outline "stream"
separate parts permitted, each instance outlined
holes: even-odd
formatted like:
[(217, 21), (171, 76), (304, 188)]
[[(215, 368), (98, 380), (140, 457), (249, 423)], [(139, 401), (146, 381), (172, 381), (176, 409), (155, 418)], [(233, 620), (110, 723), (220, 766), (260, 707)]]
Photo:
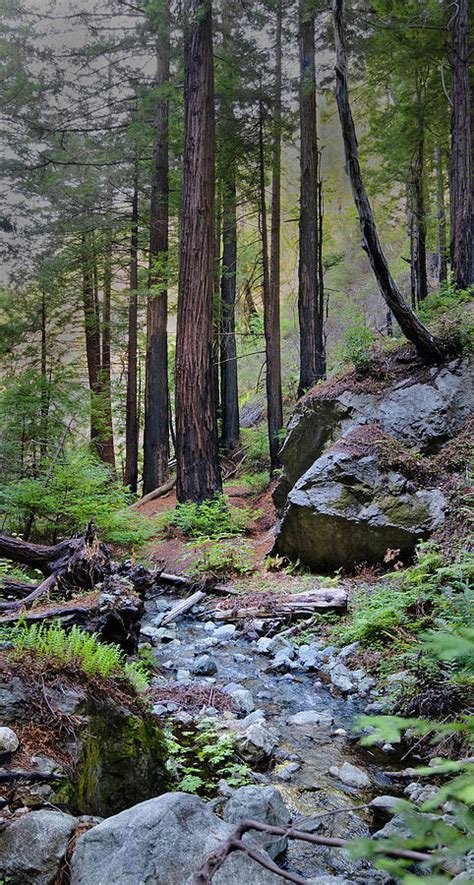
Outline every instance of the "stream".
[[(255, 776), (258, 783), (276, 785), (294, 819), (331, 813), (306, 828), (314, 833), (346, 838), (366, 836), (383, 825), (388, 818), (372, 808), (360, 808), (377, 795), (394, 793), (393, 785), (383, 773), (382, 765), (387, 766), (387, 756), (361, 748), (351, 731), (355, 716), (362, 712), (367, 701), (356, 696), (334, 697), (316, 675), (298, 667), (287, 673), (267, 672), (272, 658), (259, 652), (256, 641), (241, 636), (237, 630), (232, 638), (212, 636), (215, 631), (205, 609), (196, 605), (192, 612), (171, 625), (168, 640), (153, 647), (159, 674), (153, 683), (160, 687), (170, 682), (176, 685), (194, 683), (231, 691), (238, 688), (250, 691), (256, 709), (263, 711), (266, 726), (276, 735), (276, 746), (270, 766)], [(352, 859), (345, 850), (324, 848), (290, 840), (284, 867), (309, 878), (320, 875), (360, 876), (365, 863)], [(148, 600), (142, 627), (159, 627), (164, 612), (178, 600), (162, 596), (155, 600)], [(370, 782), (363, 787), (347, 786), (329, 769), (350, 763), (369, 776)], [(192, 675), (196, 657), (209, 654), (218, 669), (212, 676)], [(288, 722), (288, 718), (300, 712), (312, 710), (323, 715), (321, 724), (294, 725)], [(372, 882), (385, 881), (383, 873), (365, 871), (366, 875), (357, 881)], [(200, 716), (214, 715), (221, 720), (223, 715), (206, 708)], [(176, 704), (166, 708), (176, 713)]]

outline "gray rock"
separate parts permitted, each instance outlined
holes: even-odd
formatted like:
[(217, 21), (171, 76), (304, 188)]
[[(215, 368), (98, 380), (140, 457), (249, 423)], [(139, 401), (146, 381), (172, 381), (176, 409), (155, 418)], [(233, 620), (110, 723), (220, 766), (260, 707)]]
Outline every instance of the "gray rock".
[(308, 885), (351, 885), (350, 880), (344, 877), (327, 875), (326, 877), (325, 875), (308, 880)]
[(360, 641), (356, 641), (346, 646), (345, 646), (339, 651), (337, 656), (339, 660), (345, 660), (352, 657), (360, 648)]
[(308, 710), (304, 710), (293, 715), (288, 718), (288, 724), (298, 726), (317, 725), (325, 727), (329, 727), (333, 724), (334, 720), (333, 716), (329, 713), (325, 711)]
[(190, 678), (190, 670), (185, 668), (179, 668), (177, 671), (176, 676), (178, 681), (184, 681)]
[(239, 727), (242, 731), (248, 728), (248, 727), (256, 722), (261, 722), (262, 724), (265, 720), (265, 714), (263, 710), (257, 709), (250, 713), (243, 719), (239, 722)]
[(169, 643), (177, 639), (177, 635), (175, 630), (165, 627), (158, 627), (154, 634), (154, 641), (157, 643)]
[(70, 815), (47, 809), (43, 809), (12, 817), (0, 832), (0, 876), (13, 885), (51, 885), (56, 876), (76, 824), (76, 819)]
[(278, 779), (286, 782), (291, 780), (292, 776), (302, 767), (299, 763), (289, 761), (279, 766), (276, 772)]
[(213, 635), (221, 640), (227, 640), (233, 637), (237, 629), (235, 625), (231, 624), (223, 624), (215, 629)]
[(443, 523), (448, 504), (439, 488), (411, 490), (402, 474), (392, 474), (389, 489), (383, 469), (379, 468), (376, 454), (359, 455), (348, 451), (332, 450), (321, 456), (298, 480), (289, 493), (283, 515), (277, 531), (273, 552), (300, 561), (311, 568), (320, 569), (351, 568), (360, 561), (379, 562), (388, 548), (399, 549), (402, 556), (411, 554), (419, 540), (427, 537)]
[[(245, 818), (256, 820), (275, 826), (287, 826), (291, 820), (291, 816), (278, 790), (272, 786), (261, 787), (257, 786), (244, 786), (234, 792), (232, 796), (226, 804), (223, 813), (224, 820), (235, 825)], [(257, 842), (272, 858), (276, 858), (281, 853), (286, 850), (288, 840), (284, 837), (250, 830), (252, 841)], [(249, 837), (244, 837), (246, 841)]]
[(382, 795), (374, 798), (370, 803), (371, 807), (380, 808), (387, 811), (391, 811), (400, 804), (400, 798), (395, 796), (387, 795)]
[(157, 627), (150, 625), (145, 625), (141, 627), (140, 633), (140, 637), (142, 641), (150, 642), (152, 645), (156, 645), (160, 643), (160, 632), (162, 628)]
[(22, 682), (19, 677), (14, 677), (0, 681), (0, 720), (4, 723), (22, 719), (27, 707), (27, 699), (26, 690)]
[(255, 709), (254, 699), (250, 691), (243, 688), (237, 688), (229, 692), (228, 692), (233, 699), (238, 710), (247, 714), (252, 713)]
[(322, 660), (322, 650), (323, 644), (319, 642), (314, 642), (314, 643), (303, 645), (298, 649), (298, 659), (302, 667), (309, 670), (316, 670), (320, 668)]
[(347, 694), (354, 692), (355, 688), (351, 671), (342, 663), (335, 663), (335, 665), (331, 667), (329, 674), (332, 685), (342, 693)]
[[(217, 849), (233, 830), (234, 826), (219, 819), (200, 798), (182, 793), (169, 793), (140, 804), (104, 821), (79, 838), (71, 863), (71, 885), (144, 885), (151, 882), (166, 885), (191, 885), (192, 879), (209, 855)], [(280, 885), (281, 880), (241, 853), (235, 852), (230, 855), (214, 877), (215, 885), (249, 885)]]
[(204, 676), (211, 675), (217, 672), (217, 663), (208, 655), (204, 654), (196, 658), (191, 667), (191, 672), (196, 675)]
[(6, 752), (11, 753), (15, 752), (19, 746), (19, 740), (17, 734), (10, 728), (5, 726), (0, 728), (0, 753)]
[(337, 777), (345, 784), (352, 787), (361, 789), (370, 787), (371, 782), (366, 772), (348, 762), (344, 762), (341, 767), (332, 766), (330, 769), (330, 774)]
[(290, 648), (291, 649), (283, 649), (277, 652), (274, 658), (266, 669), (269, 672), (282, 673), (286, 673), (294, 667), (293, 660), (295, 656), (294, 649)]
[(256, 764), (266, 759), (272, 755), (276, 745), (276, 741), (273, 735), (267, 727), (259, 720), (250, 725), (244, 732), (237, 737), (236, 746), (238, 751), (246, 761), (252, 764)]

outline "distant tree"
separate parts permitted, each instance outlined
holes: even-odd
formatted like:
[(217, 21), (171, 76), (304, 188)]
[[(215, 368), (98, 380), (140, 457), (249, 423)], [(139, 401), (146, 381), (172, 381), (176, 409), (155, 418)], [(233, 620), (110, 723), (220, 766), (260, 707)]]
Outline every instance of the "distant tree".
[(472, 128), (469, 71), (470, 65), (469, 28), (469, 0), (459, 0), (449, 5), (451, 36), (451, 61), (452, 83), (451, 97), (452, 105), (451, 129), (450, 186), (450, 219), (451, 223), (450, 238), (451, 267), (455, 284), (461, 288), (467, 288), (474, 280), (474, 260), (472, 256), (473, 244), (473, 189)]

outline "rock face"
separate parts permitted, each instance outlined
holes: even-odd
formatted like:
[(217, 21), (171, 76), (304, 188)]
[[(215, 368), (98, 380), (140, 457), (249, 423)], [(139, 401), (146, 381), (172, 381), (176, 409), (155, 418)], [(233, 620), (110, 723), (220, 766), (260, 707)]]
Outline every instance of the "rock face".
[[(224, 818), (228, 823), (237, 824), (242, 820), (248, 818), (275, 826), (285, 827), (289, 824), (291, 819), (290, 814), (278, 790), (274, 787), (244, 786), (237, 790), (226, 803), (223, 814)], [(253, 842), (257, 842), (274, 859), (286, 849), (288, 840), (284, 837), (256, 831), (249, 831), (248, 836), (244, 836), (244, 841), (250, 836)]]
[(50, 885), (56, 877), (61, 861), (64, 856), (76, 823), (76, 818), (61, 812), (43, 809), (13, 818), (0, 832), (0, 879), (12, 885)]
[(389, 547), (399, 549), (401, 557), (410, 554), (419, 540), (427, 537), (442, 524), (448, 503), (439, 489), (419, 489), (399, 473), (391, 471), (387, 474), (378, 466), (376, 453), (364, 456), (336, 450), (321, 456), (305, 473), (289, 493), (282, 521), (274, 548), (275, 552), (300, 560), (311, 567), (327, 569), (352, 566), (360, 561), (375, 562), (381, 559)]
[(421, 486), (395, 469), (391, 470), (381, 462), (376, 448), (351, 444), (362, 433), (369, 434), (371, 428), (419, 453), (434, 453), (460, 429), (474, 407), (474, 375), (466, 360), (457, 360), (441, 369), (425, 370), (424, 376), (405, 378), (374, 393), (344, 390), (343, 378), (334, 388), (323, 385), (300, 401), (288, 426), (288, 433), (280, 454), (283, 467), (282, 477), (273, 496), (281, 518), (273, 551), (317, 569), (351, 568), (356, 562), (380, 562), (388, 548), (399, 549), (402, 557), (411, 554), (418, 540), (428, 537), (444, 520), (447, 502), (435, 482)]
[[(147, 801), (106, 820), (80, 837), (72, 858), (71, 869), (71, 885), (108, 885), (115, 882), (121, 885), (135, 885), (154, 882), (158, 885), (190, 885), (194, 876), (209, 855), (217, 849), (233, 830), (235, 826), (219, 819), (201, 799), (184, 793), (168, 793), (158, 798)], [(249, 885), (280, 885), (281, 878), (265, 870), (254, 861), (239, 853), (232, 853), (213, 878), (215, 885)]]

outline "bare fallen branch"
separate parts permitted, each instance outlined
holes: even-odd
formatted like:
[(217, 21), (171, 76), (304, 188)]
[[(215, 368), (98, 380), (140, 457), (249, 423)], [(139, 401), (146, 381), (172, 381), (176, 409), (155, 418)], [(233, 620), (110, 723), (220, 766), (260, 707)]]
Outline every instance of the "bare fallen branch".
[(159, 487), (153, 490), (134, 503), (130, 505), (130, 509), (136, 509), (143, 505), (163, 496), (171, 491), (174, 487), (176, 483), (176, 477), (173, 477)]

